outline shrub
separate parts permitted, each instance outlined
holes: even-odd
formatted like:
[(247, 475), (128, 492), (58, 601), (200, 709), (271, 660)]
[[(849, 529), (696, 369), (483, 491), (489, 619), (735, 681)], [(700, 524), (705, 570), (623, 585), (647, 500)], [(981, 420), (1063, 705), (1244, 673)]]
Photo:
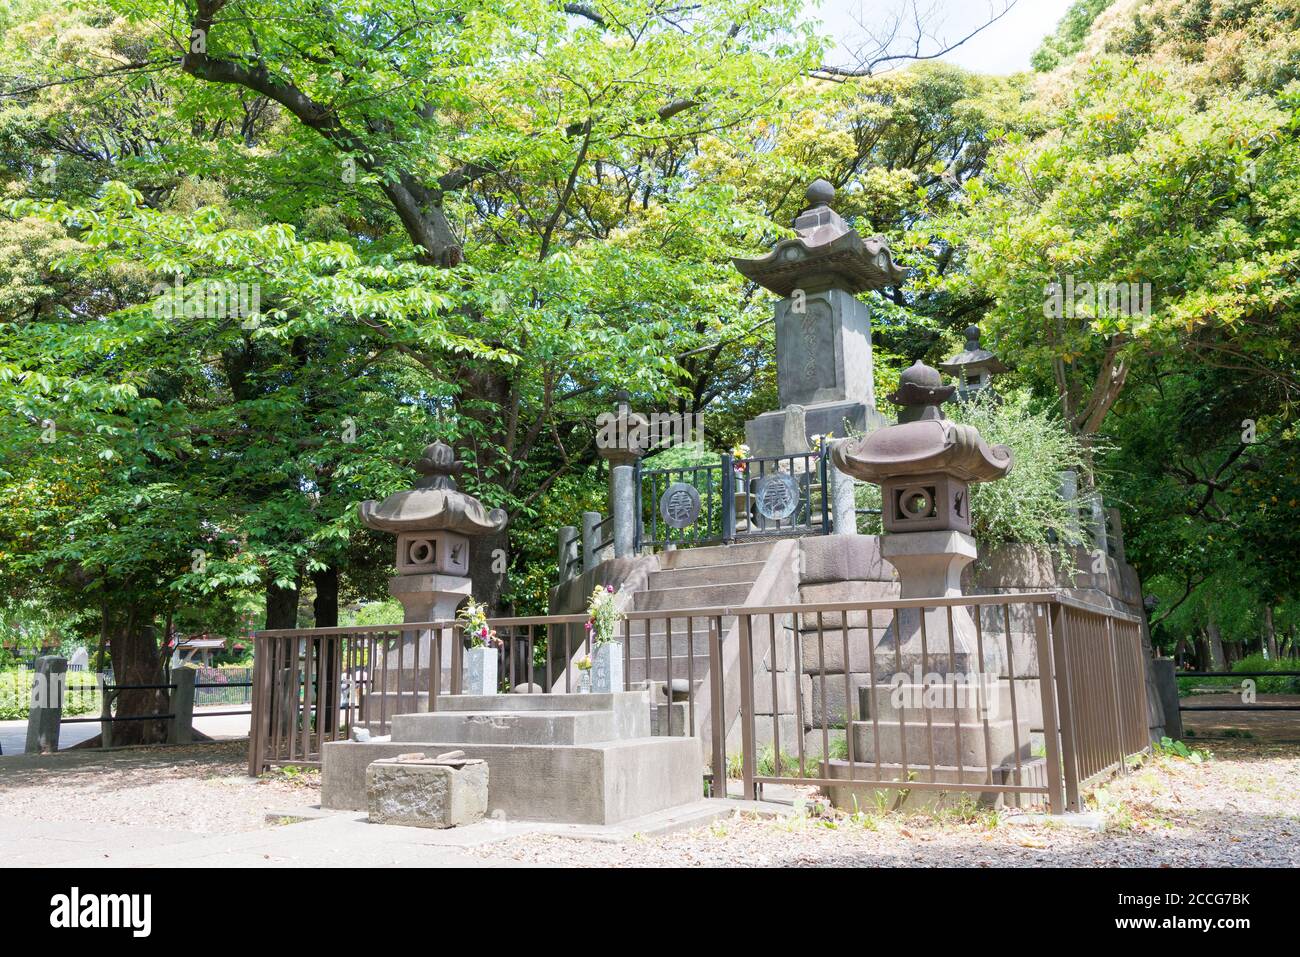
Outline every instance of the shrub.
[[(32, 672), (22, 669), (0, 671), (0, 720), (25, 720), (29, 715)], [(101, 696), (98, 684), (98, 676), (88, 672), (67, 672), (66, 677), (64, 707), (62, 713), (66, 716), (76, 716), (98, 712), (101, 707)]]
[(945, 411), (953, 421), (975, 426), (989, 445), (1004, 444), (1013, 451), (1013, 466), (1009, 475), (1000, 480), (971, 486), (971, 511), (974, 534), (983, 549), (1002, 543), (1021, 543), (1054, 553), (1063, 567), (1073, 567), (1069, 546), (1083, 543), (1072, 506), (1060, 497), (1060, 472), (1085, 468), (1084, 448), (1058, 416), (1046, 409), (1035, 410), (1028, 390), (1020, 390), (1001, 395), (986, 390), (968, 402), (946, 404)]
[[(1268, 659), (1261, 653), (1255, 653), (1239, 660), (1232, 665), (1231, 670), (1240, 673), (1300, 670), (1295, 659)], [(1179, 696), (1187, 696), (1197, 689), (1212, 690), (1221, 693), (1240, 692), (1242, 679), (1230, 677), (1215, 678), (1178, 678)], [(1300, 678), (1279, 676), (1256, 678), (1256, 693), (1261, 694), (1300, 694)]]

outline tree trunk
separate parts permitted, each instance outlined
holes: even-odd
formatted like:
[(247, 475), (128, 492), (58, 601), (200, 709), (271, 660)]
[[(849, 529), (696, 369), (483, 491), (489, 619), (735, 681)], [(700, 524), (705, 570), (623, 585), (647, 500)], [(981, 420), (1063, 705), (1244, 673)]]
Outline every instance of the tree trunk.
[[(114, 678), (113, 683), (118, 686), (163, 684), (163, 675), (157, 637), (151, 624), (139, 622), (142, 617), (134, 607), (127, 612), (125, 625), (110, 644)], [(168, 713), (169, 695), (166, 690), (148, 689), (128, 689), (117, 692), (115, 716), (124, 717)], [(166, 742), (168, 721), (129, 721), (114, 721), (112, 729), (112, 745), (150, 744)]]
[(339, 576), (337, 567), (332, 566), (312, 573), (311, 577), (315, 592), (313, 603), (313, 611), (315, 628), (332, 628), (338, 626), (339, 616)]
[(1226, 669), (1226, 664), (1220, 628), (1212, 619), (1207, 625), (1205, 630), (1208, 642), (1208, 647), (1211, 660), (1211, 666), (1208, 670), (1217, 671)]
[(299, 590), (296, 586), (289, 589), (281, 588), (273, 582), (268, 584), (266, 596), (266, 629), (292, 629), (297, 627), (297, 619), (299, 596)]
[(1271, 601), (1264, 607), (1264, 640), (1267, 657), (1271, 660), (1276, 660), (1278, 656), (1278, 648), (1272, 603)]

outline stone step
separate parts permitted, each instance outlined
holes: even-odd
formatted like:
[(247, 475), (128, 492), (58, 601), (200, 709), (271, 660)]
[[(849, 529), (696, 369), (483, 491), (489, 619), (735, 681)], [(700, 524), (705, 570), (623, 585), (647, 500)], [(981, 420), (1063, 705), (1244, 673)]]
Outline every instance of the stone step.
[[(905, 788), (906, 781), (973, 784), (989, 783), (1044, 787), (1047, 782), (1046, 762), (1040, 758), (1022, 762), (1018, 773), (1013, 761), (1010, 765), (978, 766), (943, 766), (919, 768), (911, 762), (906, 768), (898, 764), (882, 763), (878, 769), (874, 762), (868, 764), (856, 759), (853, 765), (844, 760), (832, 759), (829, 763), (829, 777), (846, 780), (846, 784), (827, 788), (832, 805), (842, 809), (865, 810), (880, 806), (889, 809), (923, 810), (973, 800), (988, 806), (1033, 806), (1043, 803), (1045, 796), (1033, 794), (1003, 795), (997, 792), (941, 791), (927, 789)], [(881, 791), (866, 785), (849, 785), (850, 780), (897, 781), (903, 787)]]
[[(634, 657), (628, 665), (628, 680), (634, 682), (643, 681), (648, 677), (652, 680), (664, 680), (667, 676), (667, 657), (652, 656), (649, 660), (649, 672), (647, 676), (646, 659)], [(672, 657), (672, 678), (688, 678), (690, 674), (686, 655)], [(698, 680), (708, 676), (709, 660), (707, 654), (702, 656), (698, 655), (694, 659), (694, 677)]]
[(619, 716), (612, 711), (481, 711), (477, 712), (447, 711), (396, 716), (392, 723), (393, 742), (447, 741), (470, 744), (559, 745), (580, 745), (649, 735), (649, 709), (643, 705), (639, 710), (642, 721), (628, 721), (628, 727), (620, 729)]
[[(725, 636), (736, 620), (736, 616), (719, 616), (720, 620), (710, 616), (688, 618), (682, 617), (670, 617), (631, 620), (629, 635), (633, 649), (644, 646), (647, 620), (651, 639), (664, 636), (670, 622), (674, 637), (686, 637), (689, 628), (697, 639), (706, 638), (710, 628), (717, 621), (721, 627), (720, 635)], [(620, 626), (618, 633), (619, 640), (624, 640), (623, 630)]]
[(646, 705), (645, 693), (640, 691), (605, 694), (528, 694), (440, 696), (438, 702), (439, 710), (445, 712), (475, 712), (498, 711), (512, 712), (533, 711), (612, 711), (626, 699), (642, 705)]
[(453, 742), (326, 743), (322, 755), (321, 806), (326, 809), (365, 810), (367, 805), (364, 771), (372, 761), (418, 751), (433, 756), (452, 749), (464, 750), (467, 757), (485, 760), (489, 765), (488, 815), (512, 820), (609, 825), (698, 800), (702, 790), (703, 751), (698, 737), (648, 737), (569, 747), (472, 744), (461, 746)]
[(690, 566), (651, 572), (648, 577), (649, 590), (657, 590), (663, 588), (734, 583), (752, 583), (756, 581), (766, 562), (762, 561), (727, 564)]
[[(875, 731), (870, 721), (855, 721), (852, 725), (855, 760), (863, 762), (876, 761), (876, 742), (879, 741), (879, 761), (890, 763), (902, 763), (905, 743), (907, 762), (912, 765), (929, 765), (931, 761), (931, 739), (933, 743), (933, 760), (937, 765), (957, 766), (959, 753), (963, 766), (984, 766), (990, 756), (994, 764), (1015, 764), (1016, 737), (1010, 720), (988, 721), (988, 748), (983, 722), (961, 723), (959, 736), (953, 724), (933, 721), (928, 726), (923, 720), (900, 723), (883, 721), (876, 722)], [(1023, 722), (1018, 726), (1021, 763), (1032, 759), (1031, 731), (1027, 722)]]
[(741, 605), (746, 599), (752, 586), (747, 583), (724, 583), (726, 584), (686, 586), (637, 592), (633, 597), (633, 608), (638, 611), (683, 609)]
[(708, 547), (676, 549), (660, 554), (660, 567), (667, 569), (675, 569), (713, 565), (722, 565), (743, 562), (764, 562), (770, 554), (775, 543), (765, 541)]
[[(685, 656), (693, 643), (694, 655), (707, 658), (709, 653), (709, 635), (705, 632), (696, 631), (690, 638), (684, 631), (674, 630), (671, 643), (673, 656)], [(649, 640), (649, 653), (651, 657), (661, 657), (666, 656), (669, 643), (667, 635), (663, 632), (651, 633)], [(634, 634), (629, 645), (631, 659), (646, 657), (646, 636)]]

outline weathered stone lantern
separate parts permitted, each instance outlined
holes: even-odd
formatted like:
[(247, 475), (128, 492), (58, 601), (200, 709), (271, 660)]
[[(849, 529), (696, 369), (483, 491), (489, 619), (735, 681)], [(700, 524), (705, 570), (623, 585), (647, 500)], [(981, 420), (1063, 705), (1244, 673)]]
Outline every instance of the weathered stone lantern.
[(962, 351), (938, 366), (939, 370), (957, 378), (960, 384), (957, 391), (958, 401), (965, 401), (990, 386), (992, 377), (1010, 370), (994, 353), (981, 347), (979, 326), (971, 325), (966, 330), (967, 341)]
[[(956, 390), (943, 385), (938, 371), (919, 362), (903, 373), (898, 391), (888, 398), (901, 407), (898, 424), (835, 446), (834, 465), (846, 474), (881, 486), (884, 534), (880, 552), (899, 571), (901, 598), (947, 598), (961, 595), (960, 574), (977, 555), (971, 529), (970, 484), (1000, 479), (1010, 471), (1013, 459), (1007, 446), (989, 447), (975, 428), (946, 420), (940, 407)], [(914, 610), (899, 613), (880, 645), (892, 653), (896, 643), (902, 656), (919, 665), (924, 651), (927, 670), (941, 663), (944, 670), (965, 670), (972, 662), (974, 627), (965, 608), (952, 607), (953, 660), (948, 660), (948, 608), (929, 609), (925, 615), (930, 647), (924, 649), (920, 617)]]
[(778, 242), (769, 254), (757, 259), (733, 259), (734, 266), (747, 278), (781, 297), (775, 306), (779, 409), (746, 422), (746, 442), (754, 456), (791, 454), (784, 409), (802, 405), (807, 441), (811, 435), (844, 435), (880, 427), (886, 423), (875, 407), (869, 306), (855, 298), (858, 293), (900, 284), (905, 271), (893, 262), (887, 240), (882, 236), (862, 237), (831, 208), (836, 192), (831, 183), (818, 179), (806, 191), (808, 206), (794, 221), (795, 236)]
[[(403, 604), (405, 622), (440, 621), (454, 619), (459, 603), (472, 592), (469, 571), (470, 538), (503, 530), (508, 520), (502, 509), (486, 509), (478, 499), (457, 489), (455, 478), (463, 469), (450, 446), (438, 440), (426, 447), (415, 467), (421, 476), (413, 489), (394, 493), (381, 502), (365, 501), (358, 508), (364, 526), (397, 534), (396, 576), (390, 580), (389, 593)], [(427, 632), (418, 636), (420, 662), (428, 662), (431, 637)], [(444, 642), (442, 666), (451, 667), (451, 642)], [(414, 650), (407, 648), (404, 655), (405, 666), (413, 666)], [(402, 637), (406, 645), (418, 641), (413, 632)]]
[[(904, 372), (898, 391), (889, 398), (902, 407), (898, 424), (838, 445), (833, 454), (836, 466), (847, 474), (882, 486), (884, 528), (880, 553), (898, 570), (902, 599), (921, 599), (916, 607), (898, 609), (875, 649), (872, 682), (860, 691), (859, 716), (877, 718), (852, 722), (853, 754), (860, 764), (877, 763), (871, 774), (904, 783), (925, 761), (931, 766), (920, 778), (966, 784), (1007, 780), (1032, 761), (1028, 718), (1005, 709), (1011, 677), (995, 641), (983, 641), (984, 660), (980, 660), (980, 641), (967, 607), (959, 603), (927, 605), (925, 600), (960, 598), (962, 569), (976, 557), (969, 502), (971, 484), (1003, 478), (1012, 467), (1012, 454), (1006, 446), (989, 446), (974, 427), (947, 421), (940, 408), (956, 389), (943, 385), (938, 371), (919, 363)], [(851, 769), (843, 762), (831, 762), (831, 774), (848, 778)], [(847, 791), (836, 791), (841, 806), (853, 796)]]

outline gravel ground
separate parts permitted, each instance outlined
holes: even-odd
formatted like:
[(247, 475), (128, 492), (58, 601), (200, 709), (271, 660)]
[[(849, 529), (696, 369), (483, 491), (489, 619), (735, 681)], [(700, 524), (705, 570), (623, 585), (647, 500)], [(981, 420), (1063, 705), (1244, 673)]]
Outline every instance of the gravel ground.
[(1025, 867), (1300, 866), (1300, 747), (1214, 741), (1212, 759), (1200, 764), (1163, 756), (1093, 792), (1090, 803), (1104, 814), (1107, 828), (1099, 833), (1052, 823), (1014, 823), (1016, 812), (973, 811), (915, 815), (806, 815), (783, 820), (739, 816), (695, 831), (618, 845), (542, 836), (525, 837), (477, 848), (476, 856), (562, 866), (873, 866), (1021, 866)]
[(0, 758), (0, 817), (45, 822), (94, 822), (101, 825), (145, 825), (199, 834), (246, 831), (269, 826), (265, 812), (319, 803), (318, 772), (276, 773), (255, 780), (247, 776), (247, 741), (198, 745), (114, 751), (108, 754), (72, 751), (44, 756), (16, 756)]

